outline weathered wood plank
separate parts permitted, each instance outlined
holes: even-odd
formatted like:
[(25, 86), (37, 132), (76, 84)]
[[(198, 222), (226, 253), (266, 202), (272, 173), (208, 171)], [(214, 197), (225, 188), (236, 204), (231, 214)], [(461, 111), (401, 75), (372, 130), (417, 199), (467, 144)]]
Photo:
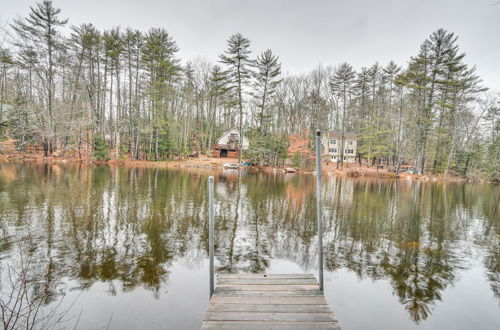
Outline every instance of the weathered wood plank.
[(279, 297), (273, 296), (265, 297), (243, 296), (245, 297), (235, 296), (226, 296), (214, 295), (211, 300), (210, 304), (260, 304), (264, 305), (273, 304), (294, 305), (298, 304), (303, 305), (327, 305), (326, 299), (322, 296), (305, 296), (283, 297)]
[(303, 330), (326, 329), (341, 330), (337, 322), (252, 322), (230, 321), (204, 321), (202, 325), (202, 329), (236, 329), (240, 330), (275, 329), (286, 329)]
[(331, 312), (325, 313), (277, 313), (255, 312), (207, 312), (204, 320), (211, 321), (276, 321), (299, 322), (335, 322), (336, 320)]
[(219, 276), (215, 291), (204, 319), (202, 329), (236, 329), (240, 330), (251, 329), (340, 329), (313, 275), (309, 274), (275, 274), (271, 275), (257, 274), (224, 274)]
[(208, 308), (208, 312), (259, 312), (282, 313), (327, 313), (331, 312), (329, 306), (325, 304), (298, 304), (294, 305), (276, 304), (210, 304)]
[(273, 285), (301, 285), (303, 284), (318, 285), (316, 280), (313, 278), (221, 278), (217, 280), (218, 285), (219, 284), (246, 285), (250, 285), (257, 284), (264, 285), (268, 284)]
[(216, 279), (231, 278), (283, 278), (315, 278), (313, 274), (218, 274)]
[(271, 290), (259, 291), (255, 290), (249, 291), (224, 290), (220, 290), (220, 288), (215, 288), (215, 294), (223, 296), (262, 296), (275, 297), (298, 296), (296, 297), (305, 296), (322, 296), (321, 291), (317, 290), (277, 290), (269, 291)]
[(308, 291), (319, 290), (319, 286), (315, 284), (311, 285), (310, 284), (292, 285), (263, 285), (259, 284), (245, 285), (223, 284), (217, 284), (217, 289), (220, 291), (270, 291), (297, 291), (299, 290), (304, 291)]

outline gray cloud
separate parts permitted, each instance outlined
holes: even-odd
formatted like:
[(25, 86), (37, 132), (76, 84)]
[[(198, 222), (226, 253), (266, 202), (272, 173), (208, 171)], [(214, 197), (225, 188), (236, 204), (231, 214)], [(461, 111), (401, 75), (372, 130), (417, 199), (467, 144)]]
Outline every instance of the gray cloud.
[[(116, 25), (129, 26), (142, 30), (155, 26), (162, 26), (169, 30), (181, 49), (180, 56), (185, 60), (201, 56), (214, 62), (225, 47), (225, 42), (229, 35), (239, 31), (250, 39), (255, 53), (270, 48), (280, 56), (284, 70), (293, 73), (307, 72), (320, 64), (333, 65), (346, 61), (358, 68), (369, 65), (377, 61), (384, 64), (392, 59), (403, 65), (418, 51), (420, 43), (437, 28), (442, 27), (457, 34), (462, 51), (467, 53), (466, 61), (475, 66), (488, 87), (496, 90), (500, 89), (500, 66), (497, 62), (500, 57), (500, 4), (492, 6), (493, 0), (452, 0), (442, 1), (420, 0), (416, 1), (388, 0), (383, 1), (339, 0), (324, 1), (258, 0), (247, 1), (239, 0), (190, 0), (176, 1), (154, 0), (127, 1), (123, 0), (54, 0), (56, 6), (60, 7), (64, 17), (69, 17), (72, 25), (90, 21), (102, 30)], [(19, 16), (24, 16), (36, 1), (18, 0), (1, 0), (0, 18), (7, 21)]]

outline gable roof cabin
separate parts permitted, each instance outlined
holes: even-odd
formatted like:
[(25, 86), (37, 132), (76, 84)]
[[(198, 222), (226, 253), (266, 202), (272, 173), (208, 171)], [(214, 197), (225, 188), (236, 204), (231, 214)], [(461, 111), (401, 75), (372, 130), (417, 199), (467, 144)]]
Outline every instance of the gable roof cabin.
[[(231, 130), (224, 132), (221, 137), (217, 141), (217, 143), (212, 146), (211, 153), (212, 157), (219, 157), (238, 158), (240, 144), (239, 146), (240, 136), (239, 131), (235, 129), (231, 129)], [(242, 134), (241, 145), (241, 150), (246, 150), (249, 146), (249, 142), (247, 138)]]

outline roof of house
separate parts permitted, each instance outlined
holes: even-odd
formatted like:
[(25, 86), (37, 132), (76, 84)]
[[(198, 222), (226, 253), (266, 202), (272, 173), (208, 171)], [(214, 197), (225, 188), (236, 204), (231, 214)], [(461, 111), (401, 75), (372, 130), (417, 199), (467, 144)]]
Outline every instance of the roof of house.
[[(332, 131), (328, 132), (325, 133), (327, 133), (326, 136), (330, 138), (341, 139), (341, 133), (339, 132)], [(344, 138), (350, 140), (357, 140), (357, 134), (355, 133), (349, 132), (345, 132), (344, 134)]]
[[(222, 136), (228, 133), (233, 132), (237, 132), (239, 135), (240, 131), (236, 128), (232, 128), (228, 130), (227, 130), (220, 135)], [(244, 134), (240, 134), (243, 136), (244, 136)]]

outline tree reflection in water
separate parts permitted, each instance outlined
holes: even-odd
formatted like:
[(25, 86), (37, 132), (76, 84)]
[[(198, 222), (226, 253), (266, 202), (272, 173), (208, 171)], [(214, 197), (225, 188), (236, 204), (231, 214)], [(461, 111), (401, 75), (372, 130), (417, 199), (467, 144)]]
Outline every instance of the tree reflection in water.
[[(38, 277), (42, 285), (61, 277), (77, 281), (79, 290), (90, 288), (94, 282), (108, 283), (108, 293), (126, 292), (142, 286), (159, 298), (162, 286), (167, 286), (173, 262), (182, 259), (194, 266), (206, 261), (208, 250), (207, 196), (206, 183), (209, 172), (117, 167), (68, 165), (64, 166), (1, 164), (0, 169), (1, 263), (11, 263), (19, 253), (30, 257), (45, 274)], [(416, 323), (428, 318), (443, 292), (457, 281), (461, 271), (471, 266), (467, 263), (472, 253), (483, 261), (493, 293), (500, 301), (500, 212), (499, 208), (500, 190), (498, 186), (451, 183), (429, 183), (363, 179), (329, 178), (324, 181), (325, 233), (325, 269), (331, 272), (344, 268), (356, 273), (359, 278), (384, 279), (390, 281), (394, 293)], [(228, 171), (216, 174), (216, 260), (219, 272), (265, 272), (275, 260), (286, 260), (297, 264), (305, 270), (315, 269), (317, 260), (314, 175), (253, 174)]]

